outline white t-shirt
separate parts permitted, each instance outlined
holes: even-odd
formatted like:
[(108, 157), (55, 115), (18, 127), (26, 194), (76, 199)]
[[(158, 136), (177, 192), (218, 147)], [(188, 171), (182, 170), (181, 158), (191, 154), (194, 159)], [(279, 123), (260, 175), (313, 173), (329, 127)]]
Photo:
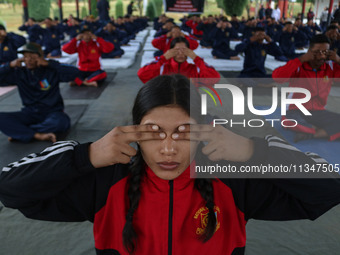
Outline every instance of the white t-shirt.
[(281, 16), (281, 11), (278, 7), (277, 9), (274, 9), (272, 13), (272, 18), (273, 18), (277, 21), (279, 21)]

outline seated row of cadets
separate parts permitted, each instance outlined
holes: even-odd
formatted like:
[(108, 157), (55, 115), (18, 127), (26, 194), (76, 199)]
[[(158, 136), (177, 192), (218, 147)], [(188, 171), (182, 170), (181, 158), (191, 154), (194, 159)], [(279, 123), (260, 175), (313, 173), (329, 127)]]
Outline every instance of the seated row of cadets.
[[(120, 49), (120, 45), (126, 45), (130, 40), (135, 38), (136, 33), (144, 29), (147, 25), (147, 18), (143, 17), (139, 18), (134, 16), (125, 15), (127, 16), (117, 18), (115, 24), (112, 20), (109, 26), (102, 22), (100, 22), (91, 15), (87, 17), (82, 21), (70, 15), (69, 19), (60, 23), (57, 19), (53, 20), (50, 18), (46, 18), (42, 23), (37, 23), (32, 17), (26, 22), (19, 29), (28, 33), (30, 42), (34, 42), (43, 46), (45, 56), (51, 58), (56, 57), (56, 58), (61, 56), (61, 46), (60, 41), (64, 39), (64, 33), (70, 36), (71, 39), (77, 36), (82, 29), (88, 29), (97, 34), (103, 34), (107, 27), (110, 34), (104, 36), (111, 42), (115, 44), (116, 51), (110, 55), (117, 57), (121, 56), (124, 52)], [(40, 27), (44, 24), (46, 28)], [(119, 28), (120, 32), (115, 29)]]

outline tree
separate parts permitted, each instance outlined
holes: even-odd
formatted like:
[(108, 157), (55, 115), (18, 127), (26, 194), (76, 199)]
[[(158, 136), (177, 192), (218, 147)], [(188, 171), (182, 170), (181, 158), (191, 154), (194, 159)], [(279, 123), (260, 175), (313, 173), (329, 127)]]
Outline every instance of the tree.
[(157, 17), (160, 16), (162, 14), (163, 2), (163, 0), (152, 0), (154, 4), (156, 9), (155, 8), (156, 12), (155, 14)]
[[(241, 16), (244, 10), (244, 9), (248, 3), (248, 0), (221, 0), (221, 1), (223, 4), (223, 8), (225, 11), (227, 15), (234, 15)], [(216, 0), (218, 1), (220, 0)]]
[(124, 16), (123, 3), (121, 0), (118, 0), (115, 6), (115, 10), (116, 18), (120, 16)]
[(85, 6), (84, 5), (81, 9), (81, 13), (80, 17), (83, 19), (84, 18), (88, 15), (87, 10)]
[(137, 4), (139, 11), (139, 15), (142, 16), (143, 7), (143, 3), (142, 0), (137, 0)]
[(97, 0), (91, 0), (91, 15), (94, 15), (92, 16), (97, 17), (98, 15), (97, 4)]
[(29, 16), (34, 18), (39, 21), (44, 20), (45, 18), (50, 16), (50, 12), (51, 2), (50, 0), (39, 0), (39, 4), (34, 0), (28, 0), (28, 10)]
[(224, 4), (223, 0), (216, 0), (218, 8), (220, 8), (224, 10)]
[(153, 20), (156, 16), (155, 12), (156, 12), (155, 8), (154, 3), (153, 1), (149, 1), (147, 5), (146, 14), (147, 17), (151, 20)]

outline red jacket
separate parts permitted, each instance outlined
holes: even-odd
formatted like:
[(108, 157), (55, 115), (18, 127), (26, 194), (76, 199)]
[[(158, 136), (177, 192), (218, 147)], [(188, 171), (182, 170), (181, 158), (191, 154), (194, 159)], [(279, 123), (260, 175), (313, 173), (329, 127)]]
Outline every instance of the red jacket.
[(73, 39), (62, 47), (63, 51), (69, 54), (72, 54), (78, 52), (78, 66), (79, 70), (93, 72), (101, 69), (100, 58), (102, 53), (109, 53), (114, 49), (114, 45), (112, 43), (108, 42), (98, 36), (96, 41), (92, 40), (87, 43), (83, 41), (77, 41), (76, 38)]
[[(329, 95), (332, 83), (332, 78), (340, 78), (340, 67), (337, 63), (331, 62), (324, 63), (320, 68), (320, 70), (313, 70), (307, 61), (303, 63), (297, 58), (290, 61), (285, 65), (274, 70), (272, 74), (272, 78), (276, 81), (280, 83), (290, 81), (289, 87), (297, 87), (304, 88), (310, 91), (311, 95), (311, 99), (307, 103), (303, 104), (306, 109), (311, 110), (324, 110), (327, 103), (328, 95)], [(306, 95), (299, 93), (293, 93), (291, 98), (304, 98)], [(294, 110), (299, 109), (294, 105), (289, 105), (289, 110)], [(305, 78), (303, 79), (297, 79), (299, 78)]]
[(196, 29), (198, 28), (196, 28), (199, 23), (197, 23), (191, 20), (188, 20), (186, 23), (186, 25), (192, 29), (191, 33), (194, 35), (199, 35), (199, 36), (203, 35), (203, 31), (199, 30)]
[[(172, 43), (173, 38), (169, 38), (165, 35), (160, 36), (160, 37), (153, 39), (152, 44), (154, 47), (158, 49), (163, 51), (163, 53), (167, 53), (165, 52), (170, 49), (171, 41)], [(191, 50), (195, 50), (199, 45), (197, 41), (198, 40), (193, 39), (188, 36), (185, 36), (189, 43), (189, 47)]]
[(212, 67), (207, 65), (202, 58), (197, 56), (194, 60), (195, 64), (191, 64), (187, 62), (179, 63), (172, 58), (170, 60), (166, 60), (163, 54), (159, 59), (155, 61), (150, 63), (139, 69), (138, 73), (137, 73), (142, 82), (145, 83), (158, 75), (179, 73), (186, 76), (190, 78), (220, 78), (220, 74)]

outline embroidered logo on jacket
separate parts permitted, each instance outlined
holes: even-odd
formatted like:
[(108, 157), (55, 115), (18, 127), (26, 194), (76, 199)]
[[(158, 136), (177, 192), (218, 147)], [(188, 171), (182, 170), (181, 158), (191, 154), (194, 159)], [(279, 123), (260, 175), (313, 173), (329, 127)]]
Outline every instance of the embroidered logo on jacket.
[(51, 86), (47, 80), (48, 79), (43, 79), (45, 80), (40, 81), (40, 84), (41, 90), (45, 90), (43, 91), (49, 90)]
[[(209, 211), (207, 207), (202, 207), (195, 213), (194, 218), (198, 226), (196, 230), (196, 234), (199, 235), (203, 235), (206, 231), (206, 229), (208, 221), (208, 215)], [(216, 226), (215, 233), (220, 227), (220, 223), (219, 219), (220, 213), (220, 208), (217, 206), (215, 206), (214, 209), (216, 220)]]
[(6, 46), (4, 46), (3, 51), (8, 51), (10, 49)]

